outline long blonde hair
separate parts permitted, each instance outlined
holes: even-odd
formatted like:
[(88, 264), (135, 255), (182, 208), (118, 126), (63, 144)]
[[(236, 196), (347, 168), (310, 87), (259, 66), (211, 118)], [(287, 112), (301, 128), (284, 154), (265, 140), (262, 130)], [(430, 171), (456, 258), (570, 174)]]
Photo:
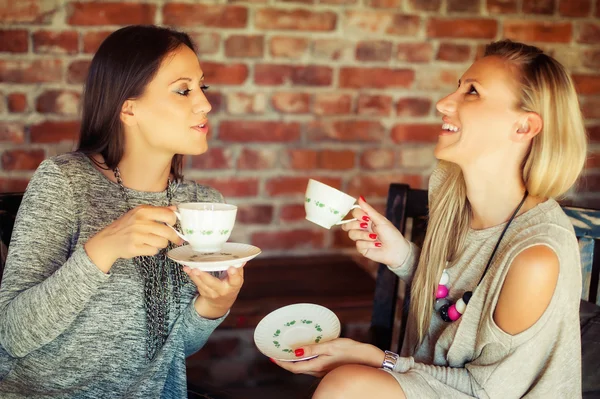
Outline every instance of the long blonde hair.
[[(520, 76), (519, 108), (524, 111), (537, 113), (543, 120), (543, 130), (534, 137), (529, 151), (522, 163), (522, 178), (531, 196), (546, 198), (559, 198), (573, 186), (584, 166), (587, 147), (587, 139), (577, 96), (570, 76), (561, 64), (538, 48), (519, 43), (505, 40), (488, 44), (484, 56), (498, 56), (510, 62)], [(466, 194), (466, 188), (461, 169), (455, 164), (441, 161), (441, 166), (448, 172), (432, 198), (430, 205), (428, 226), (418, 264), (411, 286), (411, 298), (409, 322), (410, 332), (416, 344), (414, 351), (420, 346), (429, 328), (435, 301), (435, 291), (447, 261), (451, 262), (461, 255), (470, 221), (470, 207)]]

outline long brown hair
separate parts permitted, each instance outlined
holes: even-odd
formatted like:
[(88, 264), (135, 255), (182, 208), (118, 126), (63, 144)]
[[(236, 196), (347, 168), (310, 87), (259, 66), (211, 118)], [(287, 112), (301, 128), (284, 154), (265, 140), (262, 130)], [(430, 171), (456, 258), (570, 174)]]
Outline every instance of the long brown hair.
[[(569, 74), (561, 64), (538, 48), (506, 40), (488, 44), (484, 56), (498, 56), (510, 62), (519, 75), (521, 82), (517, 106), (524, 111), (537, 113), (543, 120), (543, 130), (533, 138), (530, 149), (522, 164), (522, 179), (531, 195), (544, 198), (559, 198), (574, 185), (584, 166), (587, 147), (587, 139), (576, 92)], [(460, 168), (455, 164), (441, 161), (439, 166), (445, 169), (445, 178), (431, 198), (428, 227), (417, 268), (411, 286), (411, 298), (409, 322), (410, 333), (416, 343), (414, 350), (418, 349), (429, 329), (435, 300), (434, 293), (447, 262), (452, 262), (460, 256), (470, 224), (471, 210), (466, 194), (466, 185)]]

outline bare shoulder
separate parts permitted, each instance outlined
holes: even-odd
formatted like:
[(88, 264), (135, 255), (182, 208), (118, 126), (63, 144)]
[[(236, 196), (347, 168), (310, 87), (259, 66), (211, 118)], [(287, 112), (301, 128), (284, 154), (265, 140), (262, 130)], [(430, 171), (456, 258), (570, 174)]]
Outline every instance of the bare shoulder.
[(542, 315), (547, 308), (552, 298), (557, 283), (559, 272), (559, 260), (557, 254), (549, 247), (545, 245), (535, 245), (524, 250), (516, 256), (511, 264), (502, 288), (494, 314), (494, 320), (499, 327), (508, 334), (514, 335), (524, 331), (533, 325)]

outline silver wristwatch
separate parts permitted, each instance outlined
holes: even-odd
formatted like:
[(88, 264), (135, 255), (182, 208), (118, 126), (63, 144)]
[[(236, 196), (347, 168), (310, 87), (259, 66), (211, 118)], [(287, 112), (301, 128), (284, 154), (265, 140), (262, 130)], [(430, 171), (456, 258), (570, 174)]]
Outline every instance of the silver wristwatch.
[(393, 352), (387, 351), (383, 352), (385, 353), (384, 359), (382, 364), (382, 368), (389, 371), (393, 371), (399, 358), (399, 355)]

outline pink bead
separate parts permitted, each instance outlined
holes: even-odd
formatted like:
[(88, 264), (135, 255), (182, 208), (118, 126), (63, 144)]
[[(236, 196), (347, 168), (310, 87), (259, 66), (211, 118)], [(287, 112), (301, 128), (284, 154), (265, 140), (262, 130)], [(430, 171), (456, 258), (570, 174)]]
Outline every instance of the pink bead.
[(461, 316), (461, 315), (457, 310), (455, 304), (452, 304), (448, 309), (448, 317), (453, 321), (454, 321), (458, 320)]
[(447, 297), (448, 295), (449, 290), (448, 289), (445, 285), (438, 285), (437, 291), (436, 294), (436, 299), (439, 299)]

